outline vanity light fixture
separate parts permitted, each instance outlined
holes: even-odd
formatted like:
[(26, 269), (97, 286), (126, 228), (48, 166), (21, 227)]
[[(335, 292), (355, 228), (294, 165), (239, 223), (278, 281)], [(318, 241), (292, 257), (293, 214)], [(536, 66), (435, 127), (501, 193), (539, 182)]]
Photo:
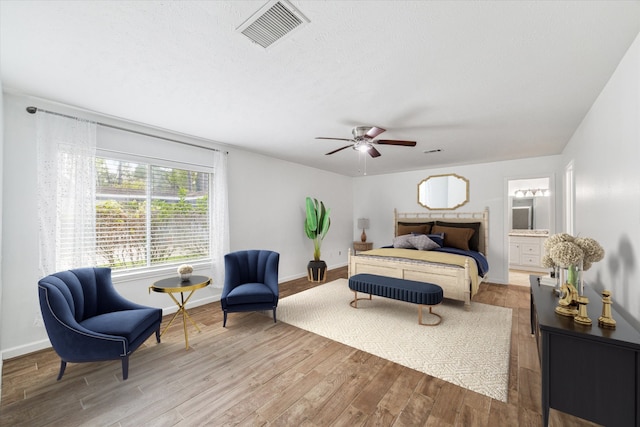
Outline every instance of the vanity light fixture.
[(550, 193), (548, 189), (519, 189), (514, 192), (514, 196), (517, 198), (528, 197), (547, 197), (551, 194)]

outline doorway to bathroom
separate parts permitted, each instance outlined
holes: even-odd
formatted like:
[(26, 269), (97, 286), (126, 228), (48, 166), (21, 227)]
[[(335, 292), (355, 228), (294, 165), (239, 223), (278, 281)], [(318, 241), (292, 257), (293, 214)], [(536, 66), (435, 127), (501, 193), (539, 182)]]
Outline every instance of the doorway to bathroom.
[(508, 223), (506, 228), (509, 233), (506, 237), (508, 246), (508, 283), (516, 285), (529, 286), (529, 274), (545, 274), (548, 270), (542, 266), (542, 260), (544, 253), (544, 242), (551, 232), (553, 221), (553, 181), (551, 176), (508, 179), (508, 188), (507, 219)]

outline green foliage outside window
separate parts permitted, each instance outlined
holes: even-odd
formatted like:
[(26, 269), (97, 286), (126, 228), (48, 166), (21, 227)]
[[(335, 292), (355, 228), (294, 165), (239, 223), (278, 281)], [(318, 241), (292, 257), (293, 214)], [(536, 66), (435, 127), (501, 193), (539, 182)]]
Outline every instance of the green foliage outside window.
[(116, 269), (153, 266), (209, 258), (209, 173), (132, 163), (107, 159), (98, 159), (96, 163), (97, 169), (96, 235), (97, 253), (101, 264)]

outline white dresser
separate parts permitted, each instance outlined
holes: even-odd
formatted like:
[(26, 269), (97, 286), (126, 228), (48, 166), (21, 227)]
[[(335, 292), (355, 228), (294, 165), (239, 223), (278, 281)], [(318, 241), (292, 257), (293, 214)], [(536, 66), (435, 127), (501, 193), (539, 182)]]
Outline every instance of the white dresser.
[(542, 259), (545, 252), (544, 243), (548, 236), (548, 232), (539, 232), (535, 230), (528, 230), (530, 231), (515, 232), (509, 233), (509, 269), (539, 272), (547, 272), (549, 269), (542, 267)]

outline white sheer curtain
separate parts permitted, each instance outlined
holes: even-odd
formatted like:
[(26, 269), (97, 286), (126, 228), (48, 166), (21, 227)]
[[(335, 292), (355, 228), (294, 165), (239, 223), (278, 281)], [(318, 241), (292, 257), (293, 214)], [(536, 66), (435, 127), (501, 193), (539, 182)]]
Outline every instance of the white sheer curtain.
[(223, 152), (214, 152), (213, 173), (213, 193), (211, 207), (211, 246), (213, 285), (215, 287), (222, 288), (224, 277), (224, 255), (229, 252), (229, 225), (227, 179), (227, 154)]
[(40, 112), (37, 115), (38, 202), (40, 233), (40, 274), (44, 276), (61, 270), (95, 265), (95, 173), (96, 123)]

